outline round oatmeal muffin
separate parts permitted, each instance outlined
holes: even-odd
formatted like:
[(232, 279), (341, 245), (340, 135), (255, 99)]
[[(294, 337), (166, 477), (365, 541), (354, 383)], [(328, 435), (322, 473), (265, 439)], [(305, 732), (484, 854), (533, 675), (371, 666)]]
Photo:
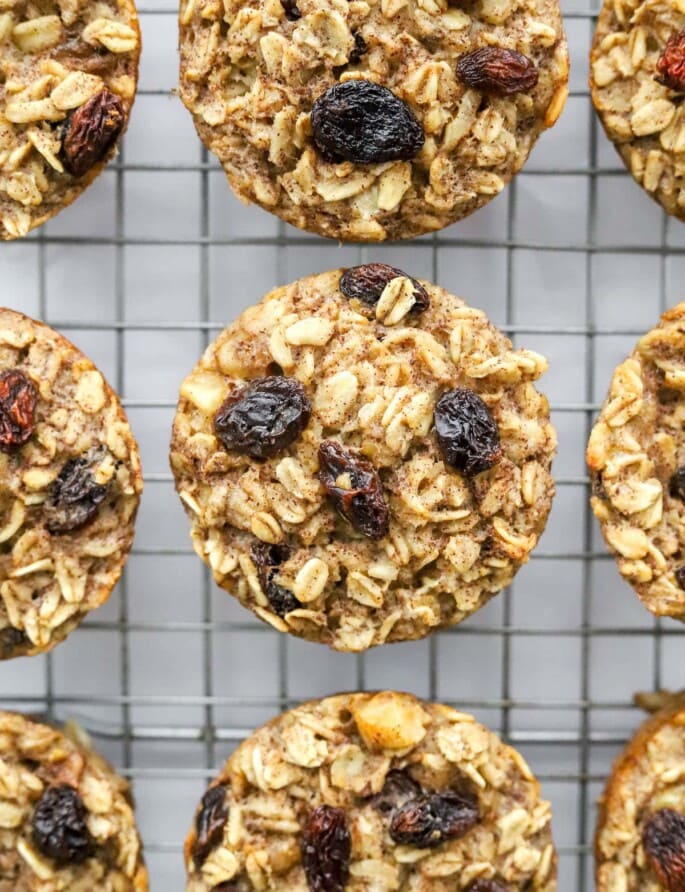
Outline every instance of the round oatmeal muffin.
[(128, 784), (94, 751), (87, 735), (76, 726), (67, 726), (63, 732), (14, 713), (0, 711), (0, 892), (95, 892), (148, 892), (148, 879), (142, 858), (142, 848), (135, 822)]
[(0, 309), (0, 659), (46, 652), (66, 637), (90, 611), (106, 601), (121, 572), (133, 540), (134, 522), (142, 485), (138, 449), (118, 398), (91, 362), (57, 331), (9, 309)]
[(658, 326), (641, 338), (631, 356), (615, 370), (608, 395), (591, 434), (587, 451), (587, 459), (593, 483), (592, 508), (600, 523), (606, 541), (616, 558), (621, 575), (634, 587), (645, 606), (654, 614), (685, 620), (685, 436), (683, 432), (685, 413), (685, 302), (664, 313)]
[(658, 0), (605, 0), (598, 21), (591, 53), (590, 80), (593, 101), (609, 139), (613, 142), (632, 176), (669, 213), (685, 219), (685, 110), (682, 102), (685, 92), (685, 12), (677, 3)]
[(452, 5), (446, 0), (224, 0), (182, 0), (180, 10), (181, 96), (205, 145), (218, 157), (238, 198), (256, 203), (294, 225), (325, 236), (360, 242), (410, 238), (439, 229), (472, 213), (498, 194), (525, 162), (540, 132), (556, 122), (567, 98), (568, 54), (557, 0), (470, 0)]
[(172, 435), (171, 464), (179, 494), (190, 518), (194, 549), (210, 566), (218, 583), (275, 628), (346, 651), (360, 651), (382, 642), (415, 639), (463, 620), (508, 584), (535, 545), (545, 525), (554, 491), (550, 468), (556, 442), (547, 401), (532, 384), (547, 367), (542, 355), (517, 349), (479, 312), (442, 289), (385, 264), (374, 263), (312, 276), (276, 290), (241, 315), (210, 347), (183, 383)]
[(358, 892), (397, 890), (404, 892), (513, 892), (517, 890), (556, 890), (556, 855), (551, 835), (549, 803), (540, 799), (540, 787), (522, 756), (469, 715), (396, 692), (344, 694), (308, 703), (281, 715), (253, 734), (233, 753), (201, 801), (185, 849), (189, 892), (272, 890), (278, 892)]
[(596, 877), (597, 892), (678, 892), (685, 888), (685, 788), (683, 784), (683, 766), (685, 762), (685, 695), (661, 694), (651, 700), (649, 708), (659, 710), (642, 725), (633, 739), (616, 761), (600, 802), (599, 820), (595, 839)]
[(129, 0), (12, 0), (0, 4), (0, 239), (20, 238), (70, 204), (98, 175), (115, 153), (119, 139), (125, 130), (135, 94), (140, 50), (140, 35), (135, 5)]

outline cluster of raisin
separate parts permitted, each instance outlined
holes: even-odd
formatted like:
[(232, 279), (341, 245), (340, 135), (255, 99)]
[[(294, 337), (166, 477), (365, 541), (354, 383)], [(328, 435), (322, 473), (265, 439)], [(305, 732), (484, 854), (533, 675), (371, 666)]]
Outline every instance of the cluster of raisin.
[[(427, 792), (405, 771), (395, 770), (388, 773), (382, 792), (370, 799), (370, 804), (382, 814), (390, 817), (388, 831), (391, 838), (397, 845), (433, 848), (448, 840), (461, 838), (479, 822), (480, 816), (477, 804), (472, 800), (453, 791), (443, 793)], [(323, 805), (311, 812), (304, 827), (301, 845), (304, 870), (310, 892), (344, 892), (350, 873), (351, 838), (346, 815), (342, 808)], [(491, 892), (499, 892), (497, 883), (489, 887)], [(486, 892), (488, 886), (480, 887), (479, 892)]]
[[(370, 80), (355, 78), (332, 85), (316, 99), (311, 110), (312, 140), (324, 161), (335, 163), (346, 161), (361, 164), (371, 164), (412, 160), (421, 152), (426, 138), (423, 128), (410, 106), (387, 88)], [(487, 46), (460, 56), (456, 68), (457, 77), (467, 86), (493, 96), (507, 96), (532, 90), (538, 82), (539, 72), (536, 63), (529, 57), (516, 51), (500, 47)], [(358, 32), (348, 61), (355, 65), (368, 50), (368, 44)], [(287, 18), (293, 19), (293, 2), (289, 0), (283, 3)]]
[[(98, 483), (95, 478), (95, 472), (107, 454), (107, 449), (97, 445), (81, 456), (67, 460), (50, 488), (43, 509), (46, 529), (53, 535), (70, 533), (81, 529), (93, 521), (101, 504), (107, 496), (111, 484)], [(12, 455), (28, 442), (35, 430), (38, 392), (34, 383), (23, 371), (13, 368), (0, 373), (0, 451)]]

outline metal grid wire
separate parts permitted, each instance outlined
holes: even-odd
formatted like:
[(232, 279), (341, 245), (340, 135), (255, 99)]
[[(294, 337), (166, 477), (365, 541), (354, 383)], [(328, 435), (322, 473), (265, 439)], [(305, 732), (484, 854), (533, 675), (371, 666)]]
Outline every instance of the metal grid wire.
[[(664, 307), (675, 302), (685, 259), (685, 227), (668, 219), (631, 182), (597, 126), (588, 97), (586, 60), (595, 12), (578, 0), (564, 10), (573, 61), (571, 97), (560, 123), (545, 137), (516, 181), (481, 213), (437, 235), (400, 245), (346, 248), (293, 230), (258, 210), (239, 207), (215, 162), (200, 147), (187, 114), (170, 92), (176, 80), (175, 12), (166, 0), (148, 0), (140, 11), (145, 43), (141, 90), (122, 154), (83, 198), (33, 237), (0, 249), (0, 281), (6, 302), (61, 329), (98, 363), (121, 393), (143, 453), (146, 486), (133, 555), (114, 597), (51, 655), (0, 666), (0, 701), (4, 706), (78, 720), (91, 731), (100, 749), (133, 781), (154, 889), (183, 889), (181, 846), (195, 804), (208, 778), (233, 747), (266, 718), (302, 699), (345, 689), (395, 687), (467, 708), (525, 752), (554, 806), (562, 891), (592, 889), (590, 848), (595, 800), (612, 759), (641, 719), (631, 704), (633, 690), (681, 686), (678, 655), (682, 626), (652, 620), (620, 578), (602, 545), (589, 509), (583, 451), (589, 429), (614, 367)], [(511, 588), (461, 627), (421, 642), (389, 646), (354, 658), (277, 635), (216, 588), (188, 545), (187, 528), (165, 461), (177, 387), (210, 339), (243, 308), (274, 286), (308, 273), (374, 258), (382, 259), (438, 282), (486, 311), (515, 340), (548, 355), (551, 368), (544, 381), (561, 441), (555, 470), (559, 489), (547, 533)]]

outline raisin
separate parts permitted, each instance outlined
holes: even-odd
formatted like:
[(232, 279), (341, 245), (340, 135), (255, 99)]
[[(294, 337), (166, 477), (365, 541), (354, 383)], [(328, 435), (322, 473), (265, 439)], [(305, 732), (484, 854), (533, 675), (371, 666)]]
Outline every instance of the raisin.
[(0, 659), (6, 659), (17, 655), (17, 651), (29, 644), (29, 640), (24, 631), (10, 626), (0, 632)]
[(354, 39), (354, 46), (349, 56), (349, 62), (353, 64), (358, 63), (368, 50), (368, 46), (362, 35), (358, 31), (353, 35)]
[(647, 822), (643, 830), (642, 837), (643, 845), (649, 861), (660, 883), (670, 892), (685, 892), (685, 817), (671, 809), (664, 808), (652, 815)]
[(63, 142), (62, 156), (65, 168), (72, 175), (78, 177), (84, 176), (92, 167), (104, 158), (123, 130), (125, 119), (122, 101), (117, 95), (105, 89), (94, 96), (72, 113)]
[(281, 4), (284, 10), (285, 16), (289, 21), (298, 21), (301, 17), (301, 13), (297, 5), (296, 0), (281, 0)]
[(427, 309), (431, 302), (427, 291), (418, 281), (401, 270), (384, 263), (370, 263), (346, 269), (342, 274), (339, 285), (342, 294), (351, 299), (356, 299), (370, 307), (374, 307), (379, 300), (387, 284), (395, 278), (402, 277), (410, 279), (414, 286), (414, 303), (409, 313), (417, 314)]
[(212, 850), (222, 839), (223, 831), (228, 819), (228, 807), (226, 803), (226, 788), (220, 784), (209, 789), (203, 796), (195, 824), (196, 836), (192, 851), (193, 860), (197, 869), (202, 866)]
[(685, 466), (680, 466), (671, 477), (669, 485), (670, 494), (674, 497), (680, 499), (681, 501), (685, 501)]
[(351, 851), (351, 839), (345, 813), (342, 809), (323, 805), (315, 809), (309, 816), (303, 833), (302, 844), (303, 867), (310, 892), (343, 892), (349, 877), (349, 866)]
[(395, 811), (390, 826), (390, 837), (398, 844), (429, 848), (440, 845), (444, 840), (463, 837), (479, 820), (479, 810), (475, 803), (455, 793), (450, 792), (441, 794), (435, 793), (425, 794), (409, 801)]
[(37, 390), (31, 380), (21, 371), (17, 369), (11, 369), (0, 374), (0, 451), (10, 454), (26, 443), (31, 436), (35, 428), (35, 409), (37, 401)]
[(422, 148), (425, 138), (422, 127), (410, 108), (387, 88), (363, 79), (353, 79), (331, 87), (315, 101), (311, 114), (313, 141), (325, 160), (333, 162), (349, 161), (363, 164), (412, 159)]
[(86, 824), (87, 813), (84, 803), (76, 790), (68, 785), (48, 787), (41, 796), (35, 808), (32, 823), (33, 841), (42, 854), (63, 865), (84, 863), (92, 851), (94, 845)]
[(51, 534), (58, 535), (74, 532), (86, 526), (94, 520), (100, 506), (110, 490), (111, 482), (103, 484), (96, 482), (95, 473), (109, 454), (104, 447), (93, 447), (82, 456), (68, 460), (50, 487), (46, 501), (43, 508), (46, 527)]
[(387, 773), (382, 790), (371, 799), (371, 806), (383, 814), (387, 814), (402, 806), (407, 802), (420, 796), (423, 792), (421, 786), (404, 770), (395, 769)]
[(657, 73), (656, 80), (672, 90), (681, 92), (685, 91), (685, 30), (681, 30), (670, 37), (664, 48), (656, 66)]
[(381, 481), (377, 472), (371, 463), (344, 449), (338, 441), (328, 440), (321, 443), (319, 447), (319, 479), (340, 514), (358, 530), (369, 538), (379, 540), (389, 533), (389, 510), (383, 494)]
[(473, 476), (490, 468), (501, 459), (501, 447), (497, 425), (485, 403), (475, 392), (465, 388), (456, 388), (445, 393), (436, 404), (435, 413), (435, 429), (439, 447), (445, 461), (468, 476)]
[(676, 580), (681, 589), (685, 590), (685, 565), (682, 565), (675, 570), (675, 574)]
[(497, 881), (490, 879), (478, 879), (467, 888), (467, 892), (507, 892), (507, 888)]
[(227, 450), (234, 450), (256, 459), (270, 458), (280, 452), (296, 440), (309, 422), (311, 411), (311, 404), (301, 383), (295, 379), (278, 375), (258, 379), (230, 394), (216, 413), (214, 424), (217, 436)]
[(538, 68), (532, 59), (516, 51), (497, 47), (485, 47), (460, 56), (457, 65), (457, 75), (465, 85), (487, 93), (503, 96), (531, 90), (538, 82)]
[(288, 613), (301, 607), (301, 604), (290, 590), (274, 582), (273, 578), (278, 568), (289, 556), (289, 549), (283, 545), (275, 545), (260, 541), (252, 546), (251, 557), (257, 569), (260, 585), (277, 616), (283, 617)]

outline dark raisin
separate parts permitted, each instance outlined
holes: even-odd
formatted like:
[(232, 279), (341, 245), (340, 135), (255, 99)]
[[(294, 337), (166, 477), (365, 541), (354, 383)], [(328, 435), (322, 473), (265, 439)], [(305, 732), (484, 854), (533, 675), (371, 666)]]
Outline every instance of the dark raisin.
[(234, 450), (257, 459), (269, 458), (280, 452), (296, 440), (309, 422), (311, 411), (311, 404), (301, 383), (293, 378), (282, 376), (270, 376), (255, 380), (230, 394), (216, 414), (214, 424), (216, 434), (227, 450)]
[(362, 35), (358, 31), (354, 35), (354, 46), (349, 56), (349, 62), (353, 64), (358, 63), (368, 50), (368, 46)]
[(62, 155), (65, 168), (72, 176), (81, 177), (105, 157), (123, 130), (125, 119), (122, 101), (117, 95), (105, 89), (91, 98), (71, 114), (63, 142)]
[(260, 541), (253, 544), (251, 551), (251, 557), (257, 569), (260, 585), (276, 614), (282, 617), (302, 606), (291, 591), (275, 582), (273, 578), (279, 566), (289, 558), (289, 549), (283, 545), (274, 545)]
[(671, 477), (669, 485), (670, 494), (674, 497), (680, 499), (681, 501), (685, 501), (685, 466), (681, 466)]
[(538, 82), (538, 68), (532, 59), (516, 51), (497, 47), (488, 46), (463, 55), (457, 61), (457, 76), (468, 86), (487, 93), (503, 96), (531, 90)]
[(685, 91), (685, 30), (681, 30), (670, 37), (664, 48), (656, 66), (657, 73), (656, 78), (660, 83), (675, 91), (681, 92)]
[(386, 776), (383, 788), (378, 794), (371, 799), (370, 803), (375, 809), (383, 814), (388, 814), (405, 804), (410, 800), (415, 799), (421, 795), (423, 791), (420, 785), (404, 770), (395, 769), (389, 772)]
[(674, 810), (665, 808), (652, 815), (645, 825), (642, 834), (643, 845), (649, 861), (660, 883), (670, 892), (685, 892), (685, 817)]
[(103, 484), (96, 482), (95, 473), (109, 454), (104, 447), (94, 447), (82, 456), (68, 460), (51, 486), (43, 510), (46, 527), (54, 536), (73, 532), (83, 528), (94, 520), (99, 508), (110, 490), (111, 482)]
[(26, 443), (31, 436), (35, 428), (35, 409), (37, 401), (37, 391), (35, 386), (29, 378), (21, 371), (17, 369), (10, 369), (0, 374), (0, 451), (10, 454)]
[(410, 279), (414, 286), (414, 304), (409, 312), (417, 314), (429, 308), (430, 300), (427, 290), (418, 281), (401, 270), (384, 263), (370, 263), (346, 269), (342, 274), (339, 285), (341, 293), (351, 299), (356, 299), (367, 306), (374, 307), (379, 300), (387, 284), (395, 278), (402, 277)]
[(491, 879), (478, 879), (467, 887), (467, 892), (508, 892), (507, 887), (496, 881)]
[(313, 140), (324, 159), (333, 162), (349, 161), (363, 164), (412, 159), (421, 149), (425, 139), (423, 129), (411, 109), (387, 88), (362, 79), (353, 79), (331, 87), (315, 101), (311, 114)]
[(685, 565), (682, 565), (675, 570), (675, 574), (676, 580), (681, 589), (685, 590)]
[(593, 475), (591, 483), (592, 492), (592, 496), (607, 501), (608, 498), (603, 484), (602, 473), (598, 473)]
[(70, 786), (64, 786), (48, 787), (43, 793), (37, 803), (32, 820), (32, 829), (33, 841), (42, 854), (62, 865), (83, 863), (92, 853), (93, 843), (86, 824), (87, 810), (78, 792)]
[(281, 0), (281, 4), (284, 10), (286, 19), (290, 21), (298, 21), (301, 17), (301, 13), (297, 5), (296, 0)]
[(445, 461), (467, 475), (472, 476), (489, 469), (501, 459), (501, 448), (498, 427), (488, 408), (478, 394), (466, 388), (456, 388), (445, 393), (436, 404), (435, 413), (435, 427), (438, 444)]
[(309, 816), (303, 833), (302, 844), (303, 867), (310, 892), (343, 892), (349, 877), (349, 866), (351, 851), (351, 837), (348, 829), (346, 814), (342, 809), (323, 805), (315, 809)]
[(377, 472), (371, 463), (344, 449), (338, 441), (328, 440), (322, 442), (319, 447), (319, 478), (339, 513), (358, 530), (371, 539), (381, 539), (389, 533), (389, 510), (383, 494), (381, 481)]
[(29, 644), (29, 640), (24, 631), (10, 626), (0, 631), (0, 658), (5, 659), (15, 656), (18, 650), (23, 649)]
[(223, 831), (228, 819), (228, 807), (226, 801), (226, 788), (220, 784), (209, 789), (203, 796), (195, 824), (196, 836), (192, 851), (193, 860), (197, 869), (202, 866), (212, 850), (221, 840), (223, 836)]
[(392, 839), (398, 844), (429, 848), (440, 845), (444, 840), (463, 837), (479, 820), (479, 811), (477, 805), (472, 801), (452, 792), (440, 794), (436, 793), (426, 794), (409, 801), (394, 812), (389, 831)]

